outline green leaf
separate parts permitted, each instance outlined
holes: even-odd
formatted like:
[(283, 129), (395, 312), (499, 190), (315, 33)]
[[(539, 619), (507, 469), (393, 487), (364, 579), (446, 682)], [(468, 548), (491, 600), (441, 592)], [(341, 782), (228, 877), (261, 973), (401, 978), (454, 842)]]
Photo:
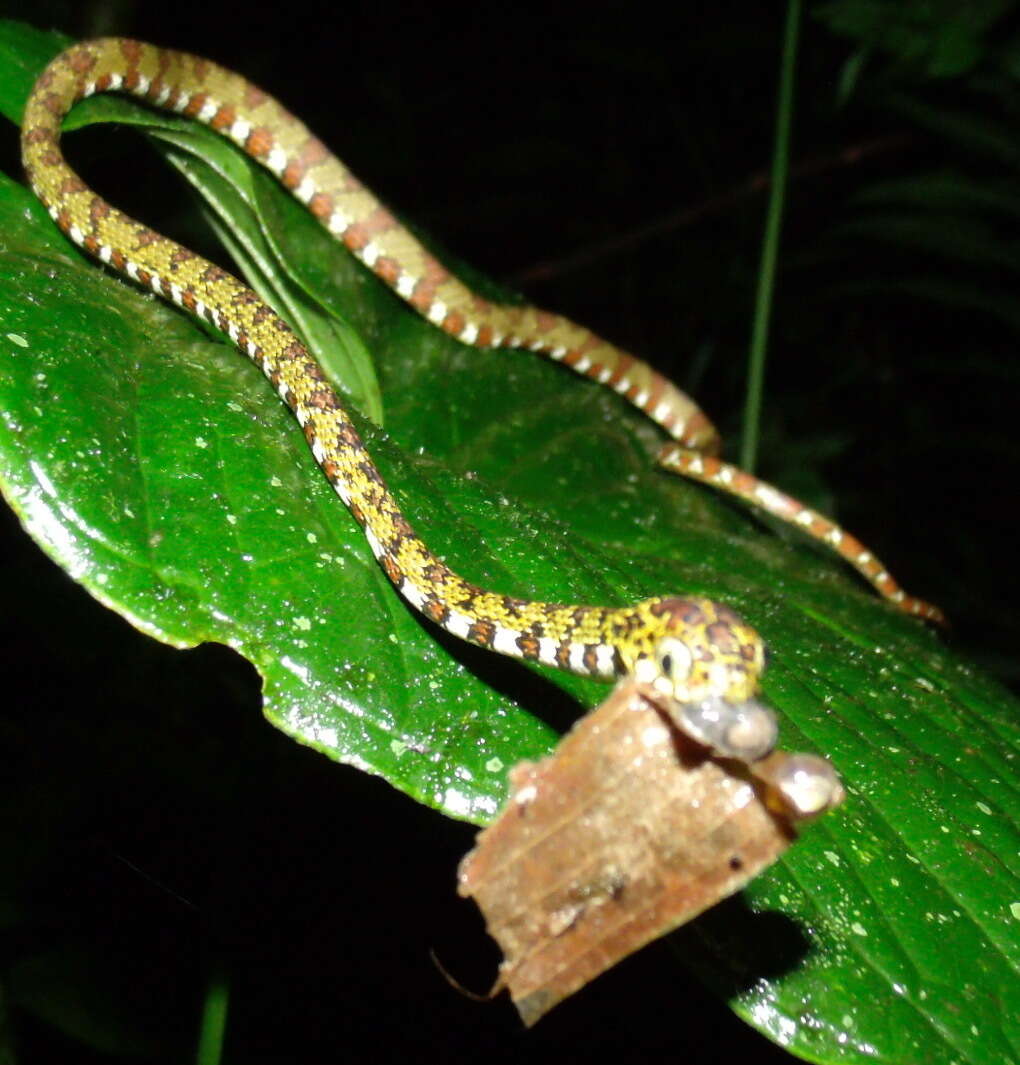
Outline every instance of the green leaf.
[(964, 5), (953, 3), (932, 3), (928, 0), (831, 0), (815, 9), (814, 15), (833, 32), (855, 39), (867, 45), (893, 54), (900, 62), (923, 63), (924, 73), (933, 78), (954, 77), (971, 70), (981, 57), (984, 49), (982, 38), (1011, 7), (1009, 0), (992, 0)]
[(0, 71), (0, 112), (19, 125), (23, 108), (33, 83), (48, 61), (70, 43), (70, 39), (61, 33), (41, 31), (22, 22), (8, 19), (0, 19), (0, 44), (3, 50), (4, 61)]
[(957, 262), (972, 266), (1015, 271), (1020, 267), (1020, 259), (1014, 242), (996, 237), (993, 228), (974, 216), (946, 214), (937, 218), (924, 215), (912, 216), (898, 213), (881, 216), (877, 215), (845, 222), (833, 227), (830, 238), (838, 245), (856, 239), (868, 239), (918, 252), (950, 262)]
[[(307, 253), (312, 276), (293, 281), (292, 246), (282, 235), (258, 237), (230, 211), (220, 218), (245, 258), (273, 259), (265, 273), (322, 296), (376, 359), (387, 429), (355, 416), (402, 506), (431, 545), (469, 578), (505, 592), (569, 601), (623, 603), (670, 590), (706, 594), (731, 603), (762, 631), (774, 655), (765, 691), (783, 717), (783, 747), (823, 751), (844, 775), (850, 799), (744, 893), (744, 907), (718, 910), (680, 935), (685, 961), (732, 999), (740, 1015), (804, 1058), (831, 1062), (1000, 1063), (1020, 1050), (1020, 905), (1016, 702), (953, 656), (938, 637), (884, 605), (820, 550), (789, 533), (769, 534), (744, 510), (654, 469), (655, 432), (614, 395), (524, 352), (490, 354), (468, 349), (426, 324), (348, 256)], [(95, 596), (156, 638), (179, 647), (216, 639), (251, 659), (264, 678), (264, 713), (282, 730), (335, 759), (359, 766), (453, 817), (488, 822), (504, 798), (507, 767), (547, 752), (571, 718), (605, 694), (594, 682), (499, 659), (440, 634), (400, 601), (309, 456), (300, 431), (253, 366), (182, 315), (83, 260), (21, 186), (5, 179), (0, 184), (0, 464), (4, 494), (39, 545)], [(283, 192), (252, 175), (254, 219), (303, 214)], [(198, 188), (223, 192), (219, 150), (193, 169)], [(26, 30), (0, 24), (0, 55), (32, 41)], [(0, 95), (15, 117), (21, 103), (3, 74)]]
[(976, 111), (937, 105), (902, 93), (889, 96), (888, 105), (893, 112), (951, 144), (984, 159), (1001, 164), (1014, 171), (1020, 161), (1020, 152), (1012, 125)]
[[(994, 183), (947, 170), (940, 170), (874, 183), (860, 190), (854, 197), (854, 204), (890, 206), (938, 212), (970, 212), (981, 215), (986, 214), (1000, 224), (1020, 218), (1020, 205), (1013, 181)], [(932, 224), (944, 224), (940, 218)]]
[[(314, 283), (322, 264), (313, 263), (308, 249), (318, 246), (319, 226), (306, 211), (298, 211), (288, 237), (281, 236), (279, 216), (258, 192), (263, 175), (254, 173), (222, 139), (201, 126), (192, 132), (157, 131), (164, 155), (198, 190), (210, 208), (213, 227), (253, 288), (295, 327), (341, 394), (379, 425), (382, 421), (382, 402), (370, 352), (333, 303), (332, 294)], [(336, 242), (331, 240), (321, 252), (327, 262), (347, 254)], [(278, 247), (281, 239), (300, 251), (285, 262)]]

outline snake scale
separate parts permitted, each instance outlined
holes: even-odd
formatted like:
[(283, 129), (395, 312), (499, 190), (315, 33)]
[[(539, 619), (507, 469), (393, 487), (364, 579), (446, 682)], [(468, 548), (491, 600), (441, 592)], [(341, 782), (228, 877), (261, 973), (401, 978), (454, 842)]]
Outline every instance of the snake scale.
[(631, 675), (664, 700), (677, 723), (724, 754), (754, 759), (775, 741), (773, 714), (756, 699), (765, 653), (760, 636), (727, 606), (699, 597), (657, 597), (623, 608), (555, 604), (521, 599), (482, 589), (458, 575), (429, 549), (400, 510), (323, 372), (291, 328), (249, 288), (221, 269), (112, 207), (70, 170), (58, 146), (62, 120), (77, 100), (108, 90), (131, 94), (158, 108), (193, 118), (228, 138), (278, 178), (327, 230), (426, 319), (469, 345), (530, 348), (612, 388), (659, 424), (674, 440), (659, 457), (667, 467), (743, 497), (831, 545), (903, 610), (938, 620), (937, 609), (904, 594), (877, 560), (837, 526), (776, 490), (714, 457), (719, 441), (714, 427), (691, 399), (647, 365), (561, 316), (528, 307), (502, 307), (480, 298), (449, 273), (294, 115), (242, 77), (202, 58), (126, 39), (110, 38), (75, 44), (54, 59), (39, 78), (26, 105), (22, 133), (23, 160), (30, 184), (64, 234), (94, 257), (218, 329), (259, 367), (296, 417), (318, 465), (364, 532), (373, 553), (397, 589), (412, 606), (453, 635), (497, 652), (604, 679)]

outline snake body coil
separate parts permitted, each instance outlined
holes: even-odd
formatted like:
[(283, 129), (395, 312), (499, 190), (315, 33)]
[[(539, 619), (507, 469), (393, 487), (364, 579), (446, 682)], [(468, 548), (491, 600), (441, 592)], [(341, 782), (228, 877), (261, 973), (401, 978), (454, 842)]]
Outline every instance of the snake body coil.
[(29, 183), (63, 232), (91, 255), (220, 330), (259, 367), (295, 415), (318, 465), (361, 527), (373, 553), (394, 585), (412, 606), (452, 634), (496, 652), (606, 679), (632, 674), (666, 702), (679, 723), (721, 752), (750, 758), (769, 749), (776, 733), (771, 714), (755, 698), (765, 655), (759, 636), (727, 607), (701, 598), (655, 598), (628, 608), (563, 605), (525, 600), (485, 590), (460, 577), (432, 552), (403, 515), (324, 374), (289, 325), (245, 285), (226, 272), (112, 207), (68, 168), (59, 147), (61, 121), (77, 100), (106, 90), (129, 93), (157, 107), (194, 118), (229, 138), (268, 170), (339, 240), (428, 320), (468, 344), (534, 349), (615, 389), (669, 432), (682, 454), (713, 452), (719, 439), (695, 403), (649, 367), (564, 318), (531, 308), (497, 306), (475, 295), (443, 268), (297, 118), (241, 77), (204, 59), (130, 40), (114, 38), (81, 43), (60, 54), (41, 75), (26, 106), (21, 141)]

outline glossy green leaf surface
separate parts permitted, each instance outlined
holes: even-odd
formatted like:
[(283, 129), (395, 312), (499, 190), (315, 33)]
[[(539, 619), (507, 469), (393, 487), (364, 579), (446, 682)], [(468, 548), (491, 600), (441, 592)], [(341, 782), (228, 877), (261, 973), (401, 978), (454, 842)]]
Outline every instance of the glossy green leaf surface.
[[(954, 658), (938, 637), (882, 603), (815, 547), (768, 531), (736, 506), (654, 469), (655, 432), (611, 393), (523, 352), (487, 353), (463, 347), (422, 321), (323, 234), (305, 212), (223, 143), (117, 100), (96, 100), (95, 114), (124, 115), (172, 140), (171, 157), (209, 202), (238, 259), (258, 273), (257, 287), (295, 308), (325, 345), (332, 336), (348, 355), (332, 371), (351, 394), (372, 395), (361, 359), (373, 354), (386, 430), (359, 418), (368, 445), (405, 510), (428, 543), (468, 578), (501, 591), (563, 601), (622, 603), (669, 591), (705, 594), (733, 604), (764, 634), (773, 655), (765, 692), (783, 717), (783, 747), (825, 752), (843, 774), (850, 796), (844, 808), (810, 829), (782, 863), (749, 886), (744, 923), (710, 914), (679, 936), (685, 959), (729, 996), (743, 1016), (800, 1055), (816, 1061), (1003, 1062), (1020, 1047), (1017, 706), (1001, 689)], [(4, 494), (36, 541), (92, 594), (156, 638), (181, 647), (215, 639), (251, 659), (264, 679), (264, 712), (280, 729), (333, 758), (361, 767), (450, 815), (484, 824), (499, 809), (510, 764), (546, 753), (574, 715), (601, 700), (602, 686), (551, 670), (533, 670), (463, 645), (425, 623), (394, 593), (353, 522), (312, 462), (299, 430), (254, 366), (179, 313), (100, 270), (70, 247), (23, 186), (6, 177), (0, 185), (0, 463)], [(0, 26), (0, 55), (31, 56), (36, 69), (60, 43), (17, 26)], [(16, 120), (32, 76), (27, 63), (0, 64), (0, 105)]]

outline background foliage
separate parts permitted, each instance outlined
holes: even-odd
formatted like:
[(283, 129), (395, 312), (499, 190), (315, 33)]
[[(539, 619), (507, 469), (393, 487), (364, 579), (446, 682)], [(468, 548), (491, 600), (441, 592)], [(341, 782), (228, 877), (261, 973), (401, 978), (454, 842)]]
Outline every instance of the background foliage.
[[(82, 1003), (79, 971), (94, 964), (97, 945), (67, 937), (35, 966), (51, 1010), (32, 1034), (59, 1059), (63, 1031), (112, 1053), (155, 1026), (157, 1043), (133, 1048), (146, 1055), (189, 1046), (194, 977), (207, 961), (183, 956), (179, 944), (216, 943), (216, 956), (256, 948), (277, 979), (280, 1038), (328, 1039), (340, 989), (317, 984), (314, 943), (335, 942), (324, 919), (370, 926), (351, 957), (378, 956), (384, 975), (339, 1010), (345, 1039), (387, 1015), (420, 1018), (429, 995), (430, 1030), (392, 1035), (395, 1056), (468, 1029), (474, 1055), (498, 1023), (459, 1002), (431, 1012), (444, 993), (418, 963), (436, 939), (446, 964), (469, 967), (481, 937), (450, 899), (450, 871), (471, 837), (350, 772), (339, 810), (333, 767), (289, 746), (251, 719), (256, 680), (236, 659), (213, 647), (179, 656), (137, 637), (24, 547), (8, 552), (8, 588), (19, 615), (7, 643), (11, 670), (30, 684), (46, 743), (23, 768), (40, 786), (22, 791), (11, 823), (31, 819), (34, 854), (16, 856), (56, 893), (42, 900), (54, 924), (91, 922), (108, 953), (110, 930), (98, 912), (125, 911), (113, 950), (123, 988), (93, 987), (106, 1003)], [(1013, 20), (1008, 5), (986, 5), (963, 19), (948, 7), (851, 3), (822, 5), (805, 28), (791, 194), (768, 389), (763, 473), (831, 510), (887, 557), (906, 584), (948, 608), (961, 646), (1008, 679), (1010, 536), (997, 488), (1015, 467), (1010, 415), (1015, 408), (1015, 225), (1017, 216)], [(579, 31), (564, 15), (506, 25), (477, 13), (456, 18), (456, 35), (407, 13), (354, 11), (338, 32), (365, 65), (307, 61), (308, 34), (282, 26), (270, 52), (204, 7), (166, 27), (144, 12), (119, 14), (113, 26), (84, 25), (109, 11), (55, 14), (61, 28), (80, 35), (112, 29), (211, 54), (275, 89), (343, 154), (357, 144), (359, 172), (429, 231), (481, 266), (658, 360), (726, 424), (739, 402), (762, 204), (751, 181), (767, 160), (779, 23), (738, 5), (649, 36), (620, 13)], [(93, 135), (93, 181), (154, 223), (204, 246), (185, 199), (165, 186), (175, 214), (160, 216), (163, 178), (147, 152), (134, 165), (117, 134)], [(651, 1022), (673, 1008), (655, 1000), (655, 979), (638, 980), (640, 1002), (617, 1003), (636, 981), (612, 976), (574, 1019), (590, 1030), (592, 1016), (610, 1015), (621, 1055), (636, 1061), (677, 1049), (671, 1034)], [(782, 1055), (748, 1031), (715, 1028), (713, 1004), (697, 1002), (705, 1060)], [(577, 1035), (555, 1016), (525, 1047), (510, 1022), (489, 1056), (561, 1053)], [(372, 868), (342, 901), (316, 897), (317, 883), (335, 883), (328, 869), (371, 860)], [(240, 981), (236, 1027), (263, 1000)], [(68, 691), (103, 693), (98, 716), (67, 700)], [(377, 914), (383, 884), (391, 930), (350, 914)], [(282, 843), (297, 822), (311, 835), (288, 853)], [(538, 262), (558, 248), (582, 251), (568, 264)], [(172, 755), (183, 748), (210, 761), (183, 765)], [(301, 81), (281, 87), (280, 70), (301, 69)], [(193, 854), (193, 874), (181, 881), (181, 853)], [(157, 690), (163, 710), (138, 714)], [(107, 788), (96, 788), (96, 766), (106, 766)], [(101, 174), (105, 155), (118, 174)]]

